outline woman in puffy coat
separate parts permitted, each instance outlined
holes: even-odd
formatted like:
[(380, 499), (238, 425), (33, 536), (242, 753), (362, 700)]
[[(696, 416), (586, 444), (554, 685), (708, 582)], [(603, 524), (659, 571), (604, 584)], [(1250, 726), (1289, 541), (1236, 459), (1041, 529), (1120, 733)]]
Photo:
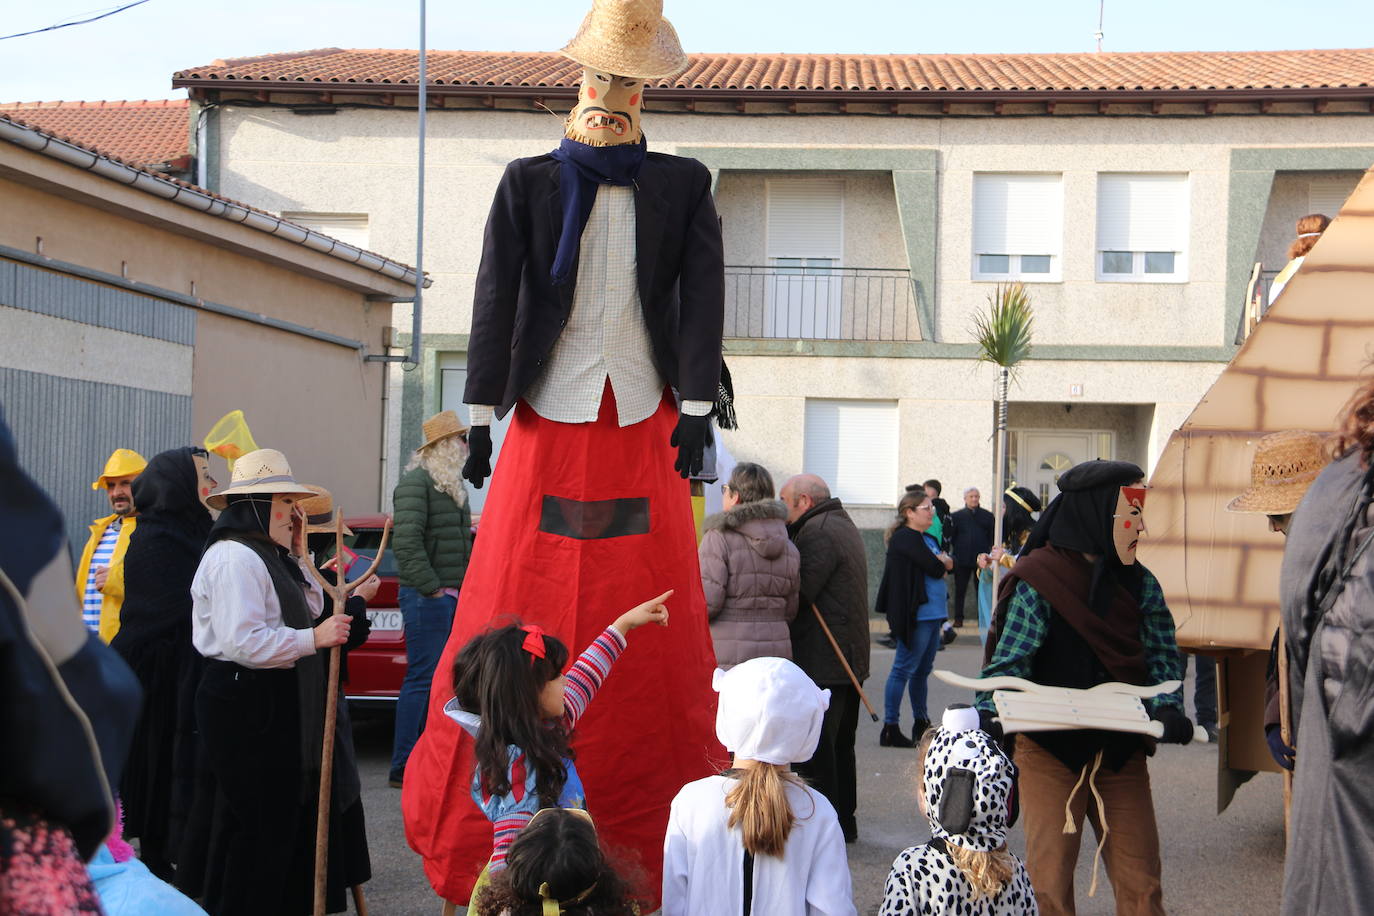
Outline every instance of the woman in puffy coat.
[(776, 499), (772, 477), (764, 467), (751, 463), (738, 463), (721, 492), (724, 511), (705, 519), (699, 553), (701, 573), (717, 664), (724, 669), (756, 657), (791, 658), (790, 623), (798, 612), (800, 554), (788, 537), (786, 527), (787, 509), (783, 502)]

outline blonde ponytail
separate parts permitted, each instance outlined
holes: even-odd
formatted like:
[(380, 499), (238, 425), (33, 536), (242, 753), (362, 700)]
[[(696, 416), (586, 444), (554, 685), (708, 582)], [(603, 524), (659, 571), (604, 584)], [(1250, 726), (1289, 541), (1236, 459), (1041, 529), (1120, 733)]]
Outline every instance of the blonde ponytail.
[(725, 804), (731, 810), (728, 822), (730, 828), (741, 826), (744, 848), (754, 856), (769, 855), (781, 858), (795, 818), (786, 794), (786, 782), (801, 782), (783, 766), (755, 762), (741, 770), (735, 785), (726, 796)]
[(952, 860), (971, 886), (974, 901), (984, 897), (995, 898), (1014, 875), (1015, 861), (1005, 846), (993, 851), (982, 851), (965, 849), (947, 841), (945, 847)]

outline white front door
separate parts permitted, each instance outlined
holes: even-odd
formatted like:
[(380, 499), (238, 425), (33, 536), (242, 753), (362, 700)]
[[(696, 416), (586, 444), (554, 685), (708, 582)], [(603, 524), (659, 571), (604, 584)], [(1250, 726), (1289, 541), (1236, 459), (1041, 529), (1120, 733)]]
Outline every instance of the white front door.
[(1104, 431), (1023, 431), (1019, 433), (1021, 440), (1018, 454), (1017, 483), (1030, 489), (1038, 495), (1044, 506), (1059, 493), (1057, 485), (1060, 475), (1078, 463), (1095, 458), (1111, 459), (1115, 457), (1113, 433)]

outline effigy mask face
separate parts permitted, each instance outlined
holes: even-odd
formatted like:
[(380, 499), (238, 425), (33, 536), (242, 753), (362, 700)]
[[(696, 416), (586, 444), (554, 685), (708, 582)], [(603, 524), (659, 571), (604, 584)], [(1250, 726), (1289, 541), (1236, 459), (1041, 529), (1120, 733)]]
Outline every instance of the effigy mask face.
[(1112, 534), (1117, 555), (1122, 565), (1133, 565), (1136, 561), (1136, 554), (1139, 538), (1146, 530), (1143, 509), (1147, 490), (1142, 486), (1120, 487), (1115, 513), (1113, 517)]
[(642, 92), (644, 81), (637, 78), (617, 76), (588, 68), (584, 70), (577, 104), (565, 121), (565, 136), (575, 141), (594, 146), (607, 146), (638, 143), (642, 137), (641, 124)]

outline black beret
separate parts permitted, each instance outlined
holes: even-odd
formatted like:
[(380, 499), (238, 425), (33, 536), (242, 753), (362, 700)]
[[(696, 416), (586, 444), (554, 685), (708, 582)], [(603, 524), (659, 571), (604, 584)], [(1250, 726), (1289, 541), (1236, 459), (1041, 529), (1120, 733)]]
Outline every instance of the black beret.
[(1143, 480), (1145, 473), (1140, 467), (1130, 462), (1098, 459), (1084, 462), (1076, 465), (1061, 475), (1058, 481), (1059, 491), (1066, 493), (1083, 491), (1107, 487), (1116, 487), (1129, 486)]

